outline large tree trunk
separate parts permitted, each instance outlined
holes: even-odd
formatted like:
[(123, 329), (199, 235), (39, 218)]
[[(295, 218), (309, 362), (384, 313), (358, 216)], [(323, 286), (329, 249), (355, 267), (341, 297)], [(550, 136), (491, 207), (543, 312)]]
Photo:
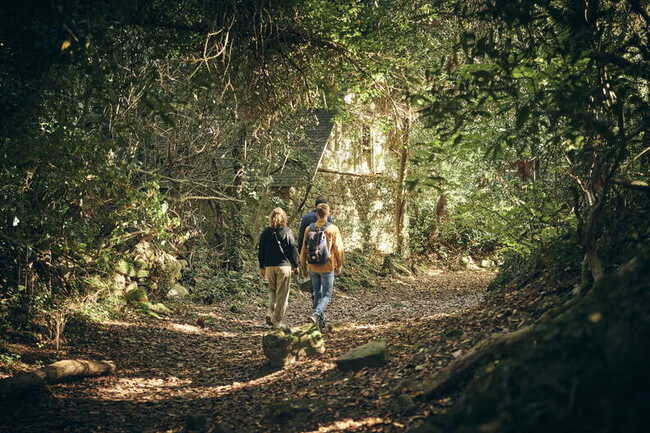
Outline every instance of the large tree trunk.
[(647, 388), (647, 362), (650, 357), (650, 281), (650, 250), (629, 261), (615, 273), (600, 279), (589, 293), (543, 316), (533, 325), (512, 333), (489, 338), (437, 374), (425, 389), (424, 398), (434, 399), (452, 390), (466, 378), (472, 378), (457, 406), (445, 416), (429, 419), (425, 425), (417, 429), (418, 433), (448, 431), (513, 433), (522, 432), (570, 431), (575, 432), (648, 431), (639, 414), (645, 414), (649, 392)]

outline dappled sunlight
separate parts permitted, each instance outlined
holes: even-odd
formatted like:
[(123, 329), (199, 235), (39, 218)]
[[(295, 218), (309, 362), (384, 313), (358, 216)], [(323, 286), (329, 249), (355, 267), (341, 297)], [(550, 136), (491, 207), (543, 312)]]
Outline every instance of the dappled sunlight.
[[(120, 378), (104, 387), (96, 387), (94, 397), (99, 400), (135, 400), (143, 398), (147, 400), (166, 400), (169, 396), (169, 388), (179, 388), (192, 384), (192, 379), (181, 379), (174, 376), (168, 376), (164, 378), (151, 378), (149, 379), (140, 377)], [(96, 398), (98, 394), (102, 398)], [(164, 394), (161, 389), (165, 389)]]
[[(102, 387), (96, 387), (93, 393), (93, 398), (99, 400), (129, 401), (134, 400), (161, 401), (167, 400), (171, 397), (192, 399), (200, 395), (215, 397), (222, 397), (232, 393), (252, 388), (271, 385), (284, 378), (289, 370), (278, 370), (248, 381), (241, 382), (235, 381), (225, 385), (212, 386), (199, 384), (195, 384), (198, 371), (194, 371), (193, 377), (180, 378), (172, 375), (164, 377), (154, 378), (133, 377), (121, 378)], [(334, 364), (323, 363), (318, 370), (325, 371), (334, 368)], [(201, 371), (206, 372), (214, 369), (207, 368)], [(101, 398), (96, 397), (101, 394)]]
[(443, 273), (443, 270), (439, 269), (431, 268), (427, 268), (422, 271), (422, 273), (425, 275), (429, 277), (432, 277), (440, 275)]
[(102, 325), (115, 326), (115, 327), (126, 328), (134, 328), (143, 327), (144, 323), (135, 323), (118, 320), (113, 319), (111, 320), (107, 320), (102, 322)]
[[(260, 344), (262, 337), (273, 329), (263, 324), (264, 310), (251, 308), (233, 313), (227, 304), (214, 305), (211, 311), (189, 305), (169, 318), (156, 321), (147, 319), (129, 323), (125, 320), (112, 320), (84, 334), (83, 350), (87, 356), (92, 350), (115, 361), (118, 366), (117, 376), (55, 387), (54, 394), (69, 412), (112, 411), (127, 414), (116, 424), (136, 432), (129, 419), (141, 419), (134, 413), (164, 412), (162, 423), (182, 425), (189, 404), (194, 412), (240, 431), (330, 432), (403, 430), (408, 424), (403, 416), (374, 411), (373, 406), (391, 409), (393, 393), (417, 389), (427, 372), (439, 368), (461, 350), (466, 350), (465, 335), (460, 339), (453, 334), (443, 334), (447, 329), (442, 322), (459, 320), (463, 310), (475, 302), (470, 292), (447, 295), (460, 286), (469, 288), (473, 280), (450, 287), (436, 296), (422, 296), (422, 282), (408, 290), (381, 290), (388, 295), (385, 299), (358, 293), (335, 297), (329, 315), (331, 330), (325, 334), (326, 353), (304, 358), (282, 369), (271, 369)], [(357, 372), (341, 371), (335, 360), (349, 350), (375, 339), (386, 339), (392, 349), (386, 368), (363, 368)], [(321, 399), (328, 402), (327, 410), (284, 430), (277, 425), (270, 426), (270, 406), (295, 403), (300, 411), (303, 403), (312, 411)], [(300, 297), (291, 302), (287, 323), (293, 326), (305, 325), (310, 307), (310, 298)], [(454, 298), (454, 302), (442, 302), (448, 298)]]
[(420, 320), (439, 320), (447, 318), (451, 318), (461, 316), (464, 314), (464, 311), (456, 311), (458, 312), (450, 313), (438, 313), (421, 317)]
[(234, 332), (221, 331), (217, 332), (213, 331), (206, 331), (205, 334), (210, 336), (212, 337), (229, 338), (233, 338), (240, 337), (242, 336)]
[(212, 318), (218, 320), (227, 320), (226, 316), (221, 315), (214, 311), (209, 311), (211, 312), (198, 312), (197, 311), (196, 316), (201, 317), (207, 317)]
[(342, 432), (346, 432), (363, 427), (369, 427), (381, 424), (392, 424), (398, 427), (405, 427), (402, 425), (397, 423), (393, 423), (389, 420), (378, 417), (368, 417), (358, 420), (356, 420), (349, 418), (338, 420), (328, 425), (320, 427), (316, 430), (313, 430), (305, 433), (321, 433)]
[(352, 323), (343, 325), (337, 330), (347, 330), (351, 331), (358, 330), (378, 330), (376, 331), (387, 330), (399, 326), (399, 323), (393, 322), (388, 322), (384, 323), (378, 323), (374, 324), (366, 323)]
[(185, 324), (172, 323), (168, 328), (179, 332), (191, 334), (200, 334), (204, 333), (204, 330), (198, 327), (193, 325)]

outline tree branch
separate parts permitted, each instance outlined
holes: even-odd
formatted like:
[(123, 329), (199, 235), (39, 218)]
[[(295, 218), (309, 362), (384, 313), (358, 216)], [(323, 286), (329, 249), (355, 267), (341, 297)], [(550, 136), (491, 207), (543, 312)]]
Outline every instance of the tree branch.
[(357, 177), (379, 178), (384, 179), (395, 180), (387, 176), (380, 174), (367, 174), (347, 172), (343, 172), (322, 168), (318, 168), (317, 171), (320, 172), (331, 174), (350, 176)]
[(628, 180), (620, 178), (615, 178), (611, 181), (614, 183), (625, 188), (643, 191), (650, 192), (650, 183), (645, 181), (637, 180)]

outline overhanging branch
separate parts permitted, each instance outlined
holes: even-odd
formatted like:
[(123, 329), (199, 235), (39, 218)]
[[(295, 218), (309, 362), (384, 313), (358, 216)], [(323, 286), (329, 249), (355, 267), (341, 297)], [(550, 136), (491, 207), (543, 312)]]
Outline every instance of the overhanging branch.
[(384, 179), (395, 180), (387, 176), (380, 174), (368, 173), (368, 174), (348, 172), (343, 172), (322, 168), (318, 168), (317, 171), (320, 172), (331, 174), (358, 177)]

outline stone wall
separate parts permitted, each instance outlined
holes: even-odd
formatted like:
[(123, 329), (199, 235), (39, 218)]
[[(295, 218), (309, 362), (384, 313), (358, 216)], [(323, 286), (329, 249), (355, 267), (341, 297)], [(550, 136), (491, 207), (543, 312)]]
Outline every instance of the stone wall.
[[(341, 229), (347, 250), (358, 248), (379, 250), (383, 253), (392, 253), (395, 248), (395, 202), (396, 186), (395, 177), (397, 160), (386, 147), (386, 136), (378, 130), (368, 129), (364, 131), (353, 133), (339, 123), (335, 127), (332, 135), (329, 140), (315, 179), (315, 190), (329, 198), (335, 222)], [(307, 203), (311, 206), (312, 200)]]

